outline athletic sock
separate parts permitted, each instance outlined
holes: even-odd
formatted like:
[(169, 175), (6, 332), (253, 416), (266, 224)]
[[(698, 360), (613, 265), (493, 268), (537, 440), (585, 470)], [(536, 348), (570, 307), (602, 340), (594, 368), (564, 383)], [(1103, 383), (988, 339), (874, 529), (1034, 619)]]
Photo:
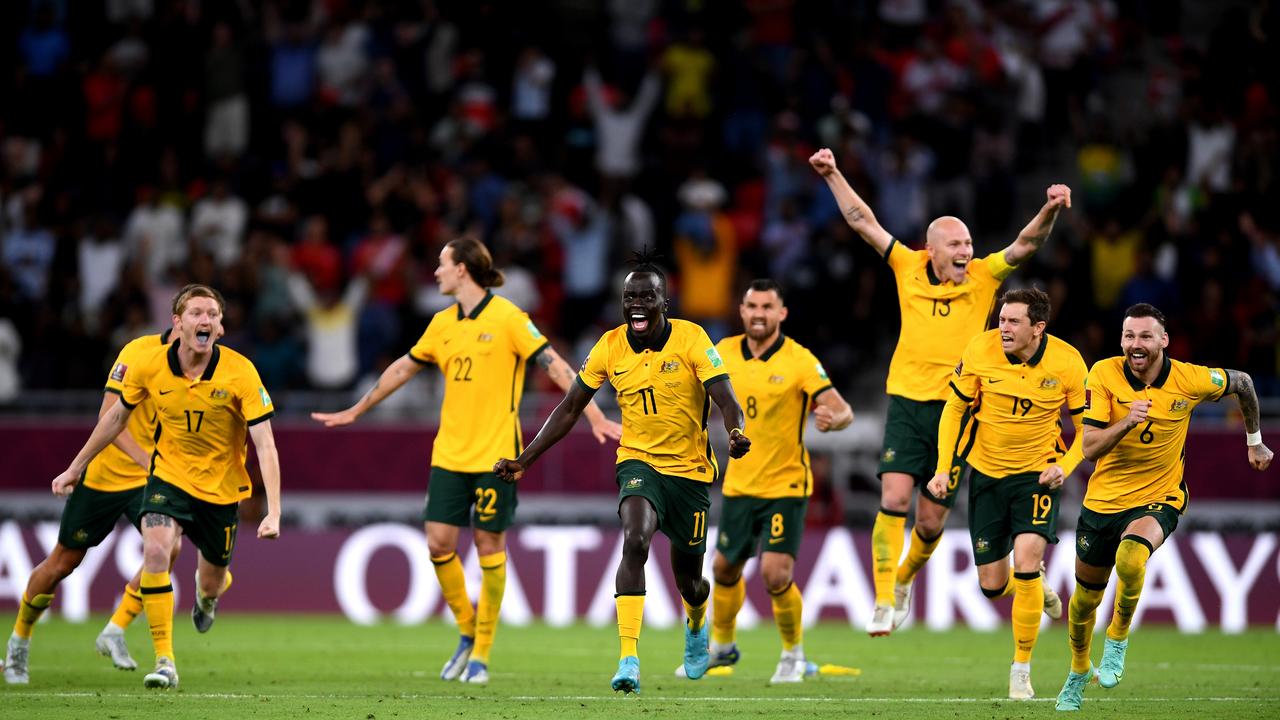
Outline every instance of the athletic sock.
[(619, 594), (615, 596), (618, 630), (620, 641), (620, 659), (633, 656), (638, 658), (638, 641), (642, 625), (644, 602), (644, 590), (637, 593)]
[(152, 573), (144, 571), (141, 574), (140, 593), (150, 629), (156, 656), (174, 659), (173, 646), (173, 619), (174, 595), (169, 572)]
[(699, 631), (704, 625), (706, 621), (706, 612), (709, 598), (704, 598), (700, 604), (695, 606), (682, 598), (682, 602), (688, 618), (688, 624), (690, 629), (695, 632)]
[(35, 624), (52, 603), (54, 594), (40, 594), (30, 597), (24, 592), (13, 631), (19, 638), (30, 639)]
[(507, 557), (505, 551), (479, 557), (479, 562), (482, 572), (481, 592), (476, 612), (475, 645), (471, 656), (472, 660), (488, 664), (491, 648), (494, 641), (500, 610), (505, 588), (506, 574), (505, 569)]
[(895, 575), (903, 548), (906, 513), (889, 511), (881, 507), (876, 517), (872, 534), (873, 575), (876, 600), (877, 605), (892, 605), (894, 601), (894, 589)]
[(907, 555), (897, 570), (896, 581), (897, 585), (906, 585), (911, 583), (918, 572), (924, 567), (939, 543), (943, 532), (940, 532), (931, 539), (925, 539), (921, 536), (918, 527), (913, 529)]
[(1127, 639), (1131, 622), (1137, 607), (1140, 595), (1144, 585), (1146, 564), (1152, 553), (1152, 548), (1146, 539), (1136, 535), (1126, 535), (1117, 548), (1115, 568), (1118, 580), (1113, 617), (1107, 630), (1107, 637), (1118, 642)]
[(114, 626), (122, 630), (126, 629), (143, 609), (143, 600), (139, 591), (126, 584), (120, 601), (110, 619), (109, 625)]
[(1044, 604), (1042, 575), (1037, 571), (1029, 573), (1015, 573), (1013, 581), (1014, 589), (1014, 598), (1011, 619), (1015, 644), (1014, 663), (1029, 663), (1037, 638)]
[(1106, 585), (1085, 584), (1078, 579), (1068, 607), (1068, 630), (1069, 646), (1072, 654), (1071, 669), (1072, 673), (1085, 673), (1091, 668), (1091, 643), (1096, 617), (1096, 610), (1102, 600)]
[(732, 644), (736, 638), (736, 618), (745, 601), (745, 580), (741, 575), (733, 584), (723, 585), (717, 582), (713, 584), (711, 641), (721, 645)]
[(802, 595), (793, 581), (778, 593), (771, 593), (772, 607), (776, 625), (781, 637), (784, 650), (789, 651), (801, 645), (803, 640), (802, 612), (803, 608)]
[(465, 577), (462, 564), (456, 552), (440, 557), (433, 557), (432, 562), (446, 602), (450, 608), (461, 635), (475, 638), (476, 632), (476, 611), (467, 594)]

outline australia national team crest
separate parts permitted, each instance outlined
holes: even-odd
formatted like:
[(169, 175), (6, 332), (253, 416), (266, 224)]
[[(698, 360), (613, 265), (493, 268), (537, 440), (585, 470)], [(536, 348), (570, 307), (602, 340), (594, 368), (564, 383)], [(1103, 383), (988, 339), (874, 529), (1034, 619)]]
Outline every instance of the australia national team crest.
[(72, 537), (76, 542), (86, 542), (89, 536), (86, 530), (81, 528), (76, 530)]
[(1169, 410), (1175, 412), (1185, 410), (1189, 405), (1189, 400), (1182, 398), (1172, 400), (1172, 402)]
[(640, 478), (631, 478), (626, 481), (624, 485), (625, 489), (637, 489), (643, 486), (643, 478)]
[(896, 450), (892, 448), (886, 448), (881, 459), (885, 462), (892, 462), (896, 457)]
[(215, 388), (211, 393), (210, 398), (216, 400), (221, 400), (225, 399), (229, 397), (229, 391), (223, 388)]
[(489, 343), (493, 341), (494, 337), (491, 333), (484, 332), (478, 335), (478, 342)]
[(661, 366), (660, 373), (665, 374), (673, 373), (678, 371), (680, 366), (679, 360), (674, 360), (664, 361)]
[(1055, 378), (1051, 377), (1043, 377), (1039, 385), (1040, 389), (1051, 389), (1055, 388), (1059, 385), (1059, 381)]
[(780, 385), (784, 384), (785, 380), (784, 376), (778, 375), (771, 375), (768, 380), (770, 384)]
[(1083, 551), (1088, 551), (1090, 546), (1088, 538), (1084, 535), (1079, 535), (1077, 539), (1077, 543), (1079, 547)]
[(975, 551), (979, 553), (984, 553), (990, 549), (990, 545), (988, 541), (984, 538), (978, 538), (975, 543)]

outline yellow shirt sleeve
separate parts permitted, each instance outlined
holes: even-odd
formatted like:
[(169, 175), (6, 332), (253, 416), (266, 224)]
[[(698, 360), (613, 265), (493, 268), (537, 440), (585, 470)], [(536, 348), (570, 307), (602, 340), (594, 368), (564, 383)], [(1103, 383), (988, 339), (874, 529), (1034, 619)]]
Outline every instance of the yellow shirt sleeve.
[(598, 390), (608, 379), (608, 369), (610, 364), (609, 355), (609, 335), (607, 334), (599, 339), (586, 358), (578, 375), (578, 382), (586, 389), (591, 392)]
[(135, 357), (136, 353), (131, 352), (135, 343), (131, 342), (123, 347), (117, 357), (108, 376), (104, 390), (123, 396), (124, 390), (124, 381), (132, 366), (135, 372), (140, 372)]
[(268, 419), (274, 415), (274, 407), (271, 399), (263, 384), (255, 367), (246, 360), (247, 368), (236, 384), (235, 391), (239, 406), (248, 427)]
[(988, 270), (995, 279), (1001, 281), (1008, 277), (1016, 269), (1005, 260), (1004, 253), (1004, 249), (985, 256), (982, 260)]
[(424, 364), (436, 362), (436, 341), (439, 335), (437, 318), (433, 318), (419, 339), (409, 351), (410, 358)]
[(1112, 395), (1105, 382), (1102, 362), (1095, 363), (1086, 380), (1084, 394), (1084, 404), (1085, 408), (1083, 422), (1091, 426), (1103, 428), (1109, 427), (1110, 421)]
[(1068, 408), (1072, 415), (1078, 415), (1087, 409), (1088, 399), (1086, 395), (1087, 377), (1087, 371), (1082, 359), (1077, 359), (1071, 366), (1071, 372), (1066, 389)]
[[(156, 365), (155, 355), (150, 357), (142, 358), (137, 367), (129, 369), (121, 373), (121, 401), (131, 410), (150, 396), (150, 391), (146, 384), (154, 373)], [(159, 362), (164, 363), (166, 359), (166, 353), (160, 353)]]
[(975, 357), (974, 346), (984, 335), (978, 335), (968, 346), (963, 354), (961, 362), (955, 367), (950, 383), (951, 388), (956, 397), (966, 403), (971, 403), (976, 399), (980, 384), (980, 377), (966, 369), (966, 363), (971, 364)]
[(698, 379), (706, 386), (721, 378), (728, 379), (728, 372), (719, 353), (704, 330), (700, 326), (696, 330), (697, 334), (690, 349), (691, 361)]
[(816, 396), (820, 392), (832, 387), (832, 383), (820, 361), (806, 348), (801, 359), (803, 363), (803, 376), (802, 391), (811, 398)]
[(512, 342), (514, 352), (522, 358), (526, 359), (534, 357), (549, 345), (549, 341), (539, 330), (528, 315), (523, 312), (513, 312), (507, 320), (507, 330)]
[(1220, 400), (1226, 393), (1229, 388), (1229, 378), (1225, 368), (1212, 368), (1194, 365), (1192, 375), (1196, 379), (1195, 388), (1201, 399), (1215, 401)]
[(904, 245), (896, 239), (892, 239), (884, 257), (885, 261), (896, 275), (908, 272), (916, 266), (919, 262), (918, 252)]

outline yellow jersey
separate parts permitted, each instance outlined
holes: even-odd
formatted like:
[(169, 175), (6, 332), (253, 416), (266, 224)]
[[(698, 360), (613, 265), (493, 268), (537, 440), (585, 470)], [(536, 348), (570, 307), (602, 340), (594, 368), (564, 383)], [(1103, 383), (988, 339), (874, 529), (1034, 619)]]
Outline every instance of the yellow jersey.
[(214, 344), (208, 365), (200, 377), (193, 380), (184, 376), (179, 359), (180, 338), (169, 345), (147, 350), (139, 360), (139, 367), (129, 371), (125, 378), (121, 401), (131, 409), (149, 399), (155, 404), (157, 421), (156, 440), (152, 456), (151, 475), (180, 488), (199, 500), (215, 504), (232, 504), (251, 495), (251, 482), (245, 467), (247, 428), (274, 416), (273, 404), (253, 364), (239, 352)]
[[(1022, 473), (1043, 471), (1051, 464), (1060, 461), (1067, 451), (1062, 441), (1061, 408), (1065, 402), (1073, 416), (1084, 412), (1086, 367), (1080, 353), (1071, 345), (1046, 333), (1034, 355), (1025, 362), (1003, 351), (998, 328), (979, 334), (966, 347), (960, 364), (955, 367), (951, 387), (955, 395), (971, 405), (972, 417), (959, 442), (959, 454), (980, 473), (997, 478)], [(939, 473), (947, 473), (940, 456)], [(1064, 470), (1069, 473), (1075, 467), (1064, 462)]]
[(780, 333), (778, 339), (758, 357), (752, 355), (745, 334), (726, 338), (716, 345), (745, 414), (744, 433), (753, 440), (750, 452), (742, 458), (730, 460), (726, 468), (723, 491), (725, 496), (747, 496), (760, 498), (807, 497), (812, 493), (813, 479), (804, 438), (807, 417), (812, 401), (823, 392), (833, 387), (819, 360), (803, 346)]
[(1103, 429), (1127, 416), (1133, 400), (1151, 400), (1147, 422), (1131, 429), (1113, 449), (1099, 459), (1088, 482), (1084, 506), (1096, 512), (1113, 513), (1154, 503), (1170, 504), (1180, 512), (1185, 510), (1188, 497), (1184, 476), (1185, 443), (1192, 411), (1204, 400), (1217, 401), (1230, 391), (1227, 371), (1172, 360), (1165, 355), (1163, 366), (1151, 385), (1146, 385), (1132, 373), (1123, 357), (1107, 358), (1095, 364), (1088, 375), (1084, 424)]
[(523, 391), (527, 363), (549, 345), (529, 316), (507, 299), (489, 293), (468, 315), (456, 304), (437, 313), (408, 355), (415, 362), (436, 364), (444, 376), (444, 391), (440, 426), (433, 445), (431, 466), (459, 473), (490, 473), (497, 458), (518, 456), (523, 447), (518, 411)]
[[(111, 443), (88, 464), (83, 484), (93, 489), (105, 492), (117, 492), (131, 490), (145, 485), (148, 477), (148, 468), (140, 466), (122, 450)], [(140, 357), (146, 352), (167, 344), (171, 331), (166, 329), (165, 333), (142, 336), (127, 343), (118, 355), (108, 376), (104, 391), (122, 396), (124, 389), (124, 381), (131, 368), (137, 368)], [(150, 454), (155, 448), (154, 430), (156, 421), (156, 411), (154, 403), (148, 397), (130, 415), (125, 431), (139, 444), (144, 452)]]
[(713, 482), (719, 470), (710, 447), (707, 429), (709, 402), (706, 387), (730, 379), (723, 361), (702, 327), (691, 322), (669, 318), (664, 332), (650, 345), (644, 345), (625, 324), (605, 333), (595, 345), (584, 362), (577, 380), (584, 390), (593, 395), (606, 380), (615, 388), (621, 412), (623, 433), (617, 453), (617, 462), (632, 459), (646, 463), (659, 473), (707, 483)]
[(901, 329), (887, 376), (886, 393), (917, 401), (945, 400), (950, 397), (948, 379), (967, 343), (984, 330), (1001, 283), (1015, 269), (1005, 261), (1002, 251), (971, 260), (966, 271), (967, 280), (959, 285), (939, 279), (932, 269), (927, 251), (910, 249), (894, 239), (883, 256), (895, 275), (901, 319)]

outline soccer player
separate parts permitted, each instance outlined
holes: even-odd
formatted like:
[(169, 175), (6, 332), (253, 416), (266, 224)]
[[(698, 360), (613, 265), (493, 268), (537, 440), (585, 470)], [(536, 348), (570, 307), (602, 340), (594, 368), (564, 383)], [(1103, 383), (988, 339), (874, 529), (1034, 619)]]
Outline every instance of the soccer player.
[[(527, 362), (534, 359), (562, 389), (570, 387), (575, 374), (521, 309), (488, 289), (503, 285), (504, 275), (494, 268), (489, 250), (474, 238), (459, 238), (445, 244), (434, 276), (442, 293), (456, 298), (456, 304), (436, 314), (416, 344), (385, 370), (372, 389), (353, 406), (338, 413), (312, 413), (312, 417), (330, 427), (350, 425), (432, 362), (442, 370), (445, 383), (440, 425), (432, 450), (428, 498), (422, 515), (430, 554), (443, 593), (461, 633), (458, 645), (441, 670), (441, 679), (483, 684), (489, 681), (488, 667), (506, 581), (506, 532), (513, 521), (517, 504), (516, 488), (492, 474), (492, 459), (523, 447), (518, 413)], [(471, 605), (457, 548), (460, 528), (471, 526), (482, 575), (478, 605)], [(621, 437), (621, 426), (606, 419), (594, 404), (586, 411), (594, 435), (600, 443)]]
[(802, 597), (793, 580), (793, 565), (800, 546), (813, 478), (804, 439), (805, 421), (811, 409), (820, 432), (844, 429), (853, 421), (853, 410), (832, 385), (820, 361), (807, 349), (782, 333), (781, 325), (788, 315), (779, 284), (769, 279), (752, 281), (739, 307), (745, 334), (723, 339), (717, 347), (745, 408), (745, 428), (755, 439), (751, 454), (727, 464), (723, 489), (724, 499), (713, 566), (714, 577), (710, 655), (710, 666), (735, 664), (740, 657), (735, 641), (736, 616), (745, 599), (744, 565), (766, 542), (760, 555), (760, 570), (772, 600), (773, 615), (784, 647), (771, 683), (802, 682), (807, 665), (802, 646)]
[(1076, 588), (1069, 604), (1068, 638), (1072, 656), (1070, 672), (1056, 703), (1060, 712), (1080, 709), (1084, 687), (1095, 674), (1090, 655), (1096, 608), (1100, 605), (1114, 565), (1118, 581), (1114, 611), (1106, 636), (1098, 677), (1103, 688), (1113, 688), (1122, 680), (1130, 626), (1142, 590), (1147, 561), (1175, 529), (1188, 501), (1183, 459), (1190, 417), (1197, 404), (1235, 394), (1244, 419), (1248, 460), (1254, 470), (1267, 470), (1274, 454), (1262, 443), (1257, 396), (1250, 376), (1242, 371), (1206, 367), (1170, 359), (1165, 351), (1169, 342), (1164, 314), (1145, 302), (1126, 309), (1121, 338), (1122, 355), (1099, 361), (1089, 371), (1083, 434), (1083, 456), (1098, 462), (1089, 481), (1077, 528)]
[[(938, 420), (951, 393), (946, 382), (967, 343), (985, 329), (1000, 283), (1042, 246), (1049, 236), (1060, 210), (1071, 206), (1071, 188), (1056, 183), (1047, 189), (1045, 204), (1006, 249), (975, 259), (972, 239), (965, 223), (951, 216), (938, 217), (927, 228), (925, 250), (912, 250), (881, 227), (867, 203), (853, 190), (837, 168), (831, 150), (821, 149), (810, 158), (810, 165), (824, 178), (849, 224), (891, 267), (897, 287), (902, 327), (885, 383), (889, 400), (879, 473), (882, 483), (881, 505), (872, 532), (873, 578), (877, 604), (865, 629), (872, 637), (888, 635), (909, 616), (911, 584), (937, 546), (956, 495), (935, 495), (922, 487), (908, 553), (901, 563), (906, 518), (915, 487), (926, 483), (935, 468)], [(1053, 617), (1061, 617), (1061, 602), (1052, 590), (1046, 590), (1046, 611)], [(960, 473), (957, 466), (949, 490), (954, 491)]]
[[(1035, 696), (1030, 681), (1030, 663), (1044, 606), (1042, 562), (1047, 545), (1055, 542), (1059, 487), (1082, 460), (1080, 423), (1085, 407), (1085, 365), (1077, 349), (1044, 331), (1051, 308), (1048, 295), (1037, 288), (1008, 291), (1002, 297), (998, 329), (984, 332), (969, 342), (951, 381), (953, 396), (946, 404), (938, 429), (938, 462), (927, 490), (942, 498), (954, 482), (952, 459), (958, 440), (969, 465), (969, 524), (979, 582), (984, 594), (993, 600), (1013, 593), (1012, 623), (1015, 648), (1009, 679), (1009, 698), (1023, 700)], [(1069, 451), (1061, 442), (1061, 409), (1065, 402), (1071, 414), (1076, 433)], [(968, 408), (972, 417), (961, 438), (961, 419)], [(1012, 549), (1012, 579), (1009, 557)]]
[(269, 508), (257, 530), (259, 538), (278, 538), (280, 517), (280, 479), (278, 457), (269, 420), (275, 414), (271, 400), (251, 362), (236, 351), (216, 345), (225, 306), (220, 293), (204, 285), (188, 285), (173, 299), (173, 343), (145, 350), (124, 373), (121, 400), (105, 414), (67, 470), (52, 481), (53, 492), (62, 496), (72, 492), (91, 460), (125, 427), (136, 406), (150, 399), (156, 410), (156, 444), (140, 510), (143, 536), (143, 566), (139, 589), (156, 653), (156, 669), (144, 677), (145, 688), (176, 688), (179, 681), (173, 654), (173, 592), (169, 572), (171, 551), (180, 531), (199, 549), (193, 622), (202, 633), (213, 623), (217, 600), (230, 584), (229, 564), (233, 555), (238, 525), (238, 502), (251, 494), (251, 482), (245, 467), (246, 433), (254, 440)]
[[(25, 684), (29, 681), (28, 666), (29, 643), (35, 624), (51, 603), (57, 586), (81, 564), (89, 548), (98, 546), (114, 528), (122, 515), (136, 528), (140, 527), (140, 509), (154, 447), (154, 429), (150, 426), (156, 414), (153, 402), (148, 398), (139, 412), (130, 416), (126, 429), (87, 466), (85, 476), (67, 499), (60, 523), (58, 542), (50, 553), (31, 573), (8, 645), (3, 667), (5, 679), (9, 684)], [(139, 570), (127, 583), (118, 606), (94, 643), (99, 654), (110, 657), (116, 668), (133, 671), (137, 666), (125, 643), (124, 630), (142, 610)], [(167, 344), (172, 330), (159, 334), (143, 336), (131, 341), (121, 350), (108, 376), (99, 417), (105, 415), (115, 404), (122, 393), (125, 374), (147, 350)], [(170, 554), (170, 568), (181, 550), (181, 538), (176, 538)]]
[(710, 486), (719, 472), (707, 438), (708, 399), (719, 406), (729, 438), (730, 457), (741, 458), (751, 446), (742, 429), (743, 414), (732, 389), (724, 363), (704, 330), (694, 323), (669, 318), (666, 278), (648, 252), (636, 254), (633, 271), (623, 280), (622, 307), (625, 324), (605, 333), (592, 349), (575, 382), (529, 446), (515, 460), (501, 459), (494, 466), (494, 473), (512, 482), (567, 433), (601, 385), (608, 380), (616, 390), (622, 416), (623, 435), (617, 457), (616, 476), (623, 533), (622, 556), (616, 576), (616, 603), (621, 650), (618, 668), (610, 683), (614, 691), (639, 692), (640, 686), (638, 647), (645, 593), (645, 567), (653, 534), (660, 529), (669, 539), (671, 568), (688, 616), (685, 631), (684, 668), (689, 679), (699, 679), (709, 664), (706, 608), (711, 589), (703, 574)]

